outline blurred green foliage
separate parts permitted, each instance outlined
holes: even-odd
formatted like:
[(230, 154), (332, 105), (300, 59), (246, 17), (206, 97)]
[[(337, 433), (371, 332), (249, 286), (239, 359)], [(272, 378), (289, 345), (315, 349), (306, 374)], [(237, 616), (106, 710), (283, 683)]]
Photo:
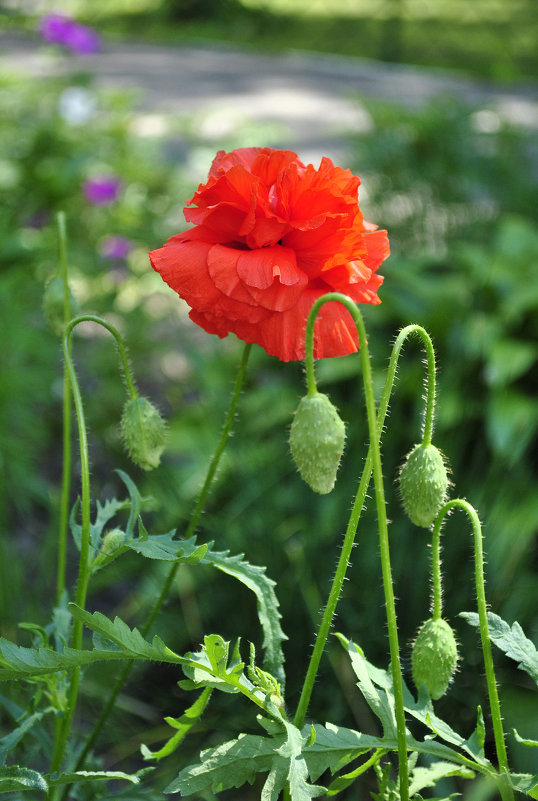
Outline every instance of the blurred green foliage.
[[(94, 497), (124, 492), (113, 467), (130, 472), (155, 506), (152, 534), (184, 529), (220, 431), (242, 343), (207, 336), (187, 319), (184, 306), (150, 271), (146, 253), (182, 227), (180, 207), (193, 191), (193, 180), (185, 168), (164, 162), (157, 141), (139, 135), (129, 96), (95, 92), (82, 75), (68, 79), (34, 84), (13, 77), (0, 84), (0, 297), (3, 340), (0, 391), (1, 464), (0, 523), (2, 530), (2, 633), (10, 637), (20, 616), (45, 624), (54, 583), (56, 511), (61, 468), (61, 358), (58, 338), (47, 328), (41, 309), (43, 288), (56, 269), (54, 213), (63, 208), (68, 216), (70, 272), (74, 291), (84, 311), (101, 313), (120, 325), (127, 339), (141, 390), (158, 404), (170, 421), (170, 444), (159, 470), (144, 476), (128, 463), (120, 444), (119, 421), (124, 398), (113, 343), (90, 328), (75, 338), (74, 353), (84, 392), (89, 427)], [(397, 328), (416, 321), (431, 332), (440, 362), (436, 442), (451, 463), (454, 492), (476, 505), (485, 524), (489, 594), (492, 609), (510, 622), (517, 617), (530, 637), (538, 633), (534, 594), (533, 536), (538, 522), (530, 448), (538, 419), (532, 374), (536, 361), (538, 231), (531, 215), (537, 204), (535, 143), (525, 131), (510, 128), (489, 109), (471, 109), (443, 98), (417, 112), (370, 104), (371, 131), (356, 138), (352, 168), (363, 177), (365, 216), (389, 229), (393, 254), (384, 267), (383, 305), (364, 310), (378, 390)], [(304, 387), (301, 364), (282, 364), (254, 348), (236, 427), (200, 529), (200, 540), (214, 539), (217, 547), (244, 553), (276, 580), (284, 618), (290, 706), (296, 703), (308, 651), (365, 454), (367, 432), (357, 356), (319, 363), (320, 390), (328, 393), (348, 425), (348, 444), (334, 493), (315, 498), (295, 472), (288, 453), (287, 430)], [(429, 609), (428, 537), (404, 519), (393, 481), (404, 455), (419, 440), (423, 373), (420, 351), (411, 344), (405, 348), (385, 437), (383, 454), (404, 668), (410, 669), (408, 645)], [(258, 639), (255, 610), (247, 591), (205, 569), (184, 567), (158, 627), (179, 652), (197, 646), (204, 632)], [(445, 612), (456, 628), (465, 660), (450, 696), (439, 702), (441, 714), (462, 731), (472, 731), (476, 705), (485, 698), (476, 635), (455, 615), (474, 608), (470, 532), (465, 519), (454, 516), (444, 533)], [(361, 522), (354, 560), (343, 595), (337, 626), (364, 647), (372, 661), (383, 664), (387, 657), (374, 510), (368, 507)], [(101, 745), (111, 762), (124, 758), (136, 762), (137, 732), (153, 721), (155, 742), (164, 737), (163, 715), (177, 715), (187, 703), (164, 667), (154, 666), (150, 693), (132, 684), (114, 723), (133, 734), (119, 749), (113, 728)], [(127, 557), (96, 576), (90, 603), (137, 623), (151, 604), (163, 575), (161, 565), (140, 574), (138, 562)], [(323, 666), (311, 711), (314, 717), (369, 729), (368, 712), (359, 702), (344, 658), (336, 645)], [(533, 736), (527, 681), (499, 657), (500, 676), (513, 684), (504, 712), (506, 728)], [(121, 177), (123, 194), (112, 206), (91, 207), (81, 189), (87, 176), (105, 172)], [(200, 734), (184, 747), (196, 750), (226, 738), (218, 719), (225, 700), (219, 699), (203, 720)], [(74, 85), (87, 91), (93, 109), (84, 124), (68, 119), (64, 92)], [(120, 233), (135, 244), (127, 259), (109, 261), (98, 252), (104, 237)], [(244, 725), (241, 704), (226, 705), (231, 736)], [(102, 697), (110, 677), (94, 670), (94, 697)], [(29, 576), (35, 576), (32, 595), (24, 589)], [(242, 620), (227, 610), (243, 608)], [(335, 674), (343, 693), (333, 692)]]

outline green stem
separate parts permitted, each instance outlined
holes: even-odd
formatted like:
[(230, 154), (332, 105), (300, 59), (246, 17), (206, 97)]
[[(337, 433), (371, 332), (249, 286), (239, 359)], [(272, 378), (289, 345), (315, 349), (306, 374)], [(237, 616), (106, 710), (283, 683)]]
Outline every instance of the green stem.
[[(306, 358), (307, 386), (309, 395), (316, 391), (313, 366), (313, 336), (315, 317), (324, 303), (334, 301), (342, 303), (352, 316), (358, 331), (362, 372), (366, 403), (379, 531), (379, 539), (393, 682), (397, 728), (400, 792), (401, 801), (409, 801), (405, 716), (394, 593), (392, 581), (388, 536), (388, 528), (385, 503), (378, 427), (370, 362), (365, 328), (361, 313), (353, 301), (340, 293), (330, 293), (321, 297), (314, 303), (308, 319), (306, 333)], [(322, 652), (325, 645), (347, 567), (355, 532), (351, 531), (348, 542), (347, 533), (337, 566), (326, 609), (324, 613), (303, 687), (294, 721), (296, 726), (302, 728)], [(366, 468), (360, 481), (367, 486), (369, 479)]]
[(124, 377), (130, 398), (134, 399), (138, 398), (138, 394), (129, 360), (126, 346), (123, 338), (117, 328), (106, 320), (96, 315), (88, 314), (84, 314), (78, 316), (71, 321), (71, 328), (83, 322), (93, 322), (101, 326), (111, 333), (115, 339)]
[[(249, 357), (251, 349), (251, 344), (245, 344), (229, 408), (227, 413), (219, 442), (210, 462), (203, 486), (189, 522), (184, 538), (189, 538), (194, 532), (200, 518), (223, 452), (229, 439), (245, 377)], [(95, 742), (114, 706), (118, 695), (129, 676), (134, 663), (130, 661), (125, 663), (121, 671), (94, 727), (88, 738), (75, 766), (75, 770), (81, 769), (90, 750)], [(178, 570), (178, 563), (173, 563), (164, 582), (160, 593), (144, 625), (141, 629), (143, 636), (147, 635), (162, 607)]]
[[(81, 541), (79, 567), (75, 603), (84, 610), (90, 574), (89, 557), (90, 535), (90, 477), (87, 432), (80, 388), (71, 355), (71, 343), (72, 331), (78, 320), (74, 318), (66, 327), (63, 342), (64, 357), (73, 396), (78, 429), (81, 473)], [(66, 712), (56, 733), (51, 766), (51, 773), (60, 769), (77, 701), (80, 678), (80, 667), (73, 668), (68, 695), (68, 703)], [(83, 626), (81, 621), (75, 620), (72, 635), (72, 647), (79, 650), (82, 645)]]
[[(324, 610), (304, 684), (295, 719), (302, 725), (310, 699), (322, 655), (336, 609), (353, 546), (359, 521), (364, 505), (373, 466), (371, 445), (370, 445), (346, 530), (328, 601)], [(435, 400), (435, 360), (433, 348), (429, 335), (420, 325), (410, 325), (401, 330), (395, 341), (390, 358), (384, 387), (379, 406), (377, 421), (378, 437), (380, 438), (383, 428), (396, 375), (401, 349), (408, 338), (415, 335), (422, 339), (425, 349), (433, 354), (428, 360), (427, 402), (425, 416), (430, 408), (432, 420)], [(306, 372), (310, 395), (317, 391), (313, 366), (312, 350), (306, 350)], [(313, 324), (308, 330), (313, 331)]]
[[(440, 510), (434, 524), (434, 533), (438, 538), (444, 518), (454, 508), (462, 509), (471, 521), (474, 543), (475, 587), (480, 628), (480, 633), (483, 656), (497, 758), (501, 772), (509, 774), (509, 768), (498, 693), (494, 667), (487, 614), (487, 605), (485, 593), (483, 542), (482, 530), (476, 510), (465, 499), (454, 499), (447, 502)], [(503, 784), (500, 788), (503, 799), (514, 799), (512, 788)]]
[[(62, 475), (57, 565), (56, 590), (56, 603), (59, 604), (65, 590), (66, 568), (66, 561), (68, 534), (69, 500), (71, 475), (71, 430), (72, 426), (71, 403), (71, 394), (67, 367), (64, 361), (63, 378), (63, 429), (62, 436), (63, 446)], [(71, 317), (71, 308), (68, 278), (68, 270), (66, 250), (66, 228), (65, 215), (62, 211), (57, 214), (58, 240), (58, 271), (63, 282), (64, 294), (64, 322), (66, 326)]]
[(431, 546), (432, 570), (432, 615), (433, 619), (437, 619), (441, 618), (442, 612), (442, 589), (441, 570), (440, 547), (440, 525), (434, 527)]

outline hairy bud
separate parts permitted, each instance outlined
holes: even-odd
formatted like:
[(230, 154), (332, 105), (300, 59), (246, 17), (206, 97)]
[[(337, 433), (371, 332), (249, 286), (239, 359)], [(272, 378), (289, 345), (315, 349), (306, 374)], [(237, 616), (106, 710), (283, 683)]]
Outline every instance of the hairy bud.
[[(60, 337), (63, 333), (65, 324), (64, 317), (64, 287), (63, 280), (57, 276), (51, 279), (46, 285), (43, 296), (43, 312), (46, 320), (50, 328)], [(75, 316), (78, 312), (78, 304), (75, 299), (70, 290), (69, 291), (70, 306), (72, 315)]]
[(101, 549), (104, 554), (111, 554), (119, 549), (125, 540), (125, 534), (121, 529), (115, 528), (105, 534), (102, 541)]
[(431, 526), (446, 498), (448, 483), (447, 471), (440, 451), (432, 444), (419, 444), (408, 455), (401, 469), (399, 478), (401, 495), (404, 508), (409, 518), (415, 525), (427, 528)]
[(156, 468), (160, 462), (160, 458), (166, 443), (166, 423), (154, 405), (147, 399), (143, 397), (129, 399), (125, 404), (121, 421), (121, 433), (126, 448), (132, 461), (144, 470), (150, 470)]
[(439, 618), (435, 619), (431, 618), (424, 623), (420, 628), (412, 650), (412, 672), (414, 682), (418, 690), (424, 683), (432, 699), (437, 700), (444, 695), (455, 672), (458, 659), (457, 646), (454, 634), (449, 624), (443, 619)]
[(297, 408), (290, 432), (290, 448), (295, 463), (304, 481), (318, 494), (327, 494), (333, 489), (340, 460), (343, 452), (345, 440), (345, 427), (334, 406), (325, 394), (316, 393), (304, 397)]

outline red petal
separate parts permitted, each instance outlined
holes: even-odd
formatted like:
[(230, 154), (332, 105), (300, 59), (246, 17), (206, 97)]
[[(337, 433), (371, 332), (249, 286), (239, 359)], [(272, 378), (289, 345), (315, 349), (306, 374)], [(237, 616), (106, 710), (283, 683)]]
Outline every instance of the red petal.
[(221, 294), (215, 286), (209, 275), (206, 264), (208, 251), (212, 247), (208, 243), (196, 241), (188, 242), (167, 244), (162, 248), (152, 251), (149, 255), (152, 266), (160, 274), (164, 281), (184, 299), (189, 305), (199, 308), (211, 308), (219, 299)]
[(238, 274), (253, 299), (263, 307), (270, 310), (283, 311), (295, 305), (301, 296), (308, 282), (307, 276), (297, 268), (295, 254), (288, 249), (278, 246), (271, 248), (265, 248), (254, 251), (243, 251), (237, 263)]
[(207, 261), (209, 274), (219, 290), (227, 296), (241, 302), (254, 306), (256, 305), (255, 301), (244, 286), (239, 276), (237, 267), (239, 258), (245, 251), (217, 244), (212, 246), (209, 252)]
[[(276, 356), (283, 361), (303, 360), (305, 351), (305, 331), (308, 314), (315, 300), (324, 293), (318, 290), (307, 289), (294, 307), (282, 313), (276, 313), (267, 318), (257, 326), (257, 342), (262, 345), (269, 355)], [(330, 302), (323, 306), (316, 320), (314, 332), (314, 355), (316, 359), (345, 355), (354, 352), (358, 349), (358, 343), (355, 324), (349, 312), (340, 303)]]
[(388, 234), (386, 230), (377, 230), (369, 232), (367, 230), (363, 235), (367, 250), (367, 254), (364, 258), (365, 264), (374, 272), (380, 265), (390, 254), (390, 247), (388, 238)]

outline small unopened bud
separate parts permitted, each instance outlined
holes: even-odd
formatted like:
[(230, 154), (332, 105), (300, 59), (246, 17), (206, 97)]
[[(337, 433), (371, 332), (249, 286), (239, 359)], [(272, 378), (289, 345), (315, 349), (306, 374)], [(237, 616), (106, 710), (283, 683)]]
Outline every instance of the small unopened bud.
[[(46, 320), (51, 329), (60, 337), (63, 333), (65, 324), (64, 301), (64, 287), (63, 280), (57, 276), (51, 279), (46, 285), (43, 296), (43, 312)], [(69, 289), (69, 296), (71, 315), (76, 316), (78, 309), (78, 304)]]
[(408, 455), (400, 471), (399, 479), (401, 496), (405, 511), (412, 522), (416, 525), (426, 528), (430, 527), (446, 498), (448, 483), (447, 471), (440, 451), (432, 444), (419, 444)]
[(297, 409), (290, 430), (290, 448), (295, 463), (304, 481), (318, 494), (327, 494), (333, 489), (340, 460), (343, 452), (345, 440), (345, 426), (334, 406), (325, 394), (317, 393), (303, 397)]
[(119, 549), (123, 543), (125, 538), (125, 533), (120, 529), (116, 528), (106, 533), (102, 541), (101, 551), (106, 554), (110, 554), (113, 553)]
[(156, 468), (160, 462), (160, 457), (165, 447), (166, 441), (166, 423), (154, 405), (147, 399), (143, 397), (129, 399), (124, 406), (121, 422), (121, 433), (126, 448), (132, 461), (144, 470), (150, 470)]
[(455, 672), (458, 659), (457, 646), (454, 634), (448, 623), (440, 618), (432, 619), (426, 621), (420, 628), (412, 649), (412, 672), (414, 682), (418, 690), (424, 684), (431, 698), (436, 700), (442, 697), (445, 693)]

